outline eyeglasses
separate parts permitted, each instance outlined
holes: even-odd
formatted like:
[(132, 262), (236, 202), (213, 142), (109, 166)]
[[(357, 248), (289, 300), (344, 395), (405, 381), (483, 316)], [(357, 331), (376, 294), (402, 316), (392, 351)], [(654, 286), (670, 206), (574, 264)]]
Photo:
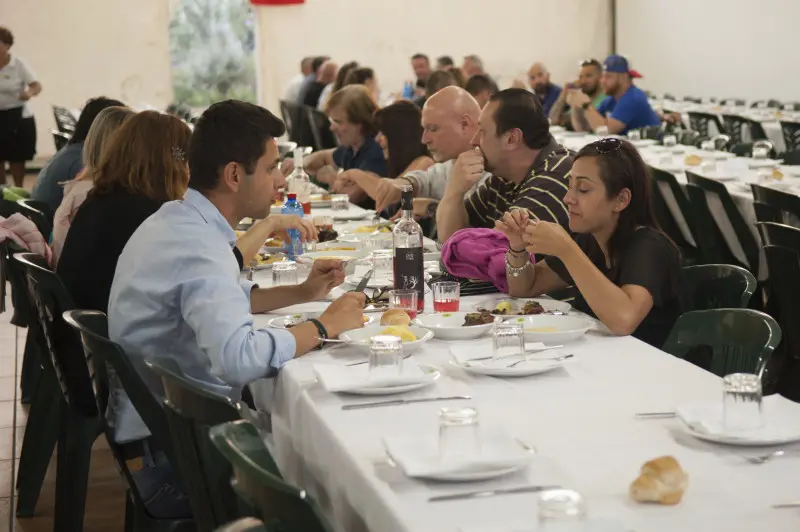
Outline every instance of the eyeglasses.
[(604, 155), (619, 152), (622, 146), (623, 141), (617, 138), (613, 137), (606, 137), (593, 143), (593, 147), (598, 154)]
[(367, 295), (366, 302), (367, 305), (374, 304), (381, 302), (388, 302), (388, 297), (384, 299), (384, 296), (387, 296), (389, 291), (393, 288), (388, 286), (386, 287), (382, 287), (378, 289), (374, 289), (371, 297)]

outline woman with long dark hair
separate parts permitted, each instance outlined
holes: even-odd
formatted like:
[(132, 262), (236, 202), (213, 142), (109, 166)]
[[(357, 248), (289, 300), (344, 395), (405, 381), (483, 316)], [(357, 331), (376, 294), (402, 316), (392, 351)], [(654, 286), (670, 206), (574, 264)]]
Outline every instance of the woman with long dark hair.
[(376, 140), (382, 148), (387, 164), (387, 174), (382, 176), (359, 170), (351, 170), (340, 173), (332, 188), (333, 191), (350, 191), (352, 200), (352, 183), (358, 186), (357, 201), (366, 208), (374, 208), (374, 196), (381, 177), (395, 178), (414, 170), (425, 170), (434, 163), (422, 141), (421, 110), (410, 101), (399, 101), (377, 111), (374, 116), (376, 128), (378, 129)]
[[(579, 292), (574, 303), (576, 309), (595, 316), (617, 335), (632, 335), (654, 346), (661, 346), (681, 313), (687, 309), (681, 267), (681, 258), (678, 249), (660, 229), (656, 221), (652, 201), (652, 179), (646, 165), (631, 143), (614, 138), (606, 138), (583, 147), (576, 156), (570, 177), (570, 187), (563, 200), (569, 210), (571, 236), (558, 224), (530, 220), (526, 211), (517, 210), (505, 214), (503, 220), (496, 222), (496, 228), (508, 237), (507, 274), (510, 295), (525, 297), (540, 295), (575, 284)], [(531, 253), (547, 258), (533, 266), (530, 260)]]

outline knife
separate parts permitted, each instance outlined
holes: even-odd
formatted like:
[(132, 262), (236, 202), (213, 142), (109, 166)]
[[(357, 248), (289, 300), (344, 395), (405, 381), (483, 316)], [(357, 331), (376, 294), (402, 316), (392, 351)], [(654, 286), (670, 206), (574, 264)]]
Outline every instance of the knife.
[(373, 273), (374, 269), (370, 269), (362, 278), (353, 292), (364, 292), (368, 282), (371, 277)]
[(470, 400), (472, 396), (468, 396), (463, 396), (431, 397), (424, 398), (402, 399), (364, 403), (352, 404), (342, 406), (342, 410), (350, 410), (368, 408), (387, 406), (393, 406), (421, 402), (445, 401), (454, 400)]
[(523, 493), (538, 492), (554, 489), (560, 489), (559, 485), (531, 485), (512, 488), (508, 488), (492, 490), (476, 491), (430, 497), (427, 501), (434, 502), (451, 501), (476, 498), (485, 498), (499, 495)]
[[(563, 345), (557, 345), (553, 346), (546, 346), (541, 348), (535, 349), (525, 350), (524, 353), (529, 354), (533, 354), (543, 352), (549, 350), (563, 348)], [(462, 361), (464, 362), (468, 362), (489, 360), (494, 358), (494, 356), (484, 356), (482, 357), (472, 358)], [(506, 355), (508, 356), (498, 357), (498, 359), (509, 358), (515, 357), (520, 355)], [(547, 360), (545, 359), (539, 359), (542, 360)]]

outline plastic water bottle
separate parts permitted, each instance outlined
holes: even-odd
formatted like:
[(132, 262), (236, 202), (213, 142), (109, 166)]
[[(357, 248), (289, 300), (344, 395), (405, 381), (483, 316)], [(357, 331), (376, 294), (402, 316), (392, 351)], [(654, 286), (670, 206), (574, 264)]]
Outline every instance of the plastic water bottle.
[[(303, 254), (303, 248), (301, 240), (301, 232), (297, 229), (289, 229), (287, 232), (290, 240), (284, 244), (284, 251), (288, 258), (294, 260), (299, 255)], [(297, 200), (297, 195), (294, 193), (288, 193), (286, 202), (280, 212), (285, 215), (298, 215), (301, 219), (304, 215), (303, 208)]]
[(402, 95), (404, 99), (409, 100), (413, 99), (414, 95), (414, 89), (412, 84), (411, 81), (406, 81), (404, 85), (403, 91)]

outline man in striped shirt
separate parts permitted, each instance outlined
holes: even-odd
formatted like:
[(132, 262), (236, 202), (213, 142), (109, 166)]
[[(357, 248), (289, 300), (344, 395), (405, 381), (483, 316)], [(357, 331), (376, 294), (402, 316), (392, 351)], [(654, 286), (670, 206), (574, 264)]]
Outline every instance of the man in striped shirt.
[[(444, 242), (458, 230), (470, 227), (494, 228), (494, 221), (501, 219), (504, 213), (513, 209), (527, 209), (532, 218), (559, 223), (566, 228), (568, 224), (568, 212), (563, 202), (574, 157), (550, 135), (548, 121), (535, 95), (523, 89), (508, 89), (494, 94), (481, 113), (478, 130), (472, 140), (474, 148), (460, 155), (455, 164), (437, 212), (437, 224), (440, 242)], [(484, 169), (492, 174), (465, 200), (464, 193), (483, 175)]]

